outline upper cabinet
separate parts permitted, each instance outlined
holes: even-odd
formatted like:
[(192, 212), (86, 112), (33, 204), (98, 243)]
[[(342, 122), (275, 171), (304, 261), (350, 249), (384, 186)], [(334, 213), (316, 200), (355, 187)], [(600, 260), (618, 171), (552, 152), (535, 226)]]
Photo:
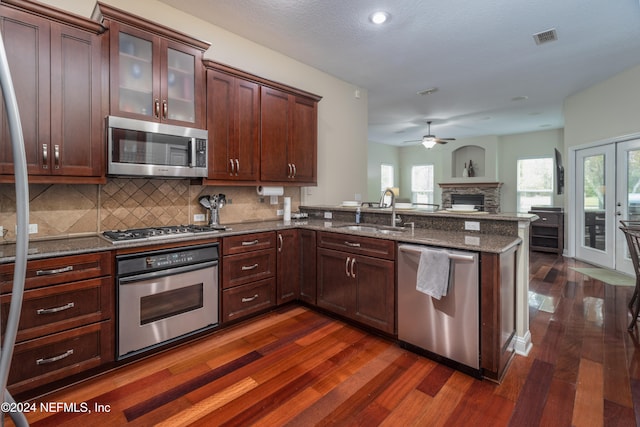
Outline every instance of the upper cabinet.
[(98, 3), (93, 16), (109, 29), (110, 89), (110, 114), (112, 115), (199, 128), (205, 128), (205, 103), (203, 55), (209, 44), (104, 4)]
[(209, 172), (205, 184), (240, 185), (270, 184), (279, 185), (317, 185), (317, 105), (322, 97), (206, 59), (207, 79), (207, 126), (209, 133)]
[(209, 144), (208, 159), (209, 171), (208, 178), (214, 180), (245, 181), (255, 181), (259, 179), (260, 137), (260, 87), (258, 83), (226, 72), (210, 63), (207, 67), (207, 128), (209, 132)]
[(261, 180), (268, 182), (293, 183), (304, 185), (315, 185), (317, 181), (317, 108), (318, 98), (311, 98), (264, 86), (261, 91)]
[[(104, 148), (103, 137), (101, 33), (105, 30), (100, 24), (44, 5), (23, 0), (8, 0), (0, 5), (0, 23), (21, 117), (30, 182), (62, 183), (83, 182), (100, 182), (104, 180)], [(12, 150), (4, 104), (0, 104), (0, 182), (12, 182), (14, 170)]]

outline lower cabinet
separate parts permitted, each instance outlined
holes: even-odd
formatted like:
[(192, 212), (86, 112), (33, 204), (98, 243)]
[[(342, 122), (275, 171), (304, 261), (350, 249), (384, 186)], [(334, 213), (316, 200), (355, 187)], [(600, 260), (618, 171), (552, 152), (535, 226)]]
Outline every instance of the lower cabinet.
[[(114, 322), (113, 307), (114, 291), (113, 266), (110, 251), (28, 261), (27, 265), (25, 289), (12, 362), (8, 378), (8, 390), (15, 395), (54, 382), (114, 360)], [(3, 340), (12, 296), (11, 280), (14, 264), (0, 265), (0, 316)]]
[(300, 266), (300, 241), (299, 230), (295, 229), (277, 231), (277, 304), (279, 305), (297, 299), (300, 292), (300, 283), (301, 279), (300, 274), (301, 269)]
[(233, 321), (267, 309), (276, 306), (276, 232), (265, 232), (222, 238), (222, 290), (221, 303), (222, 323)]
[[(395, 314), (395, 244), (391, 241), (321, 232), (319, 233), (317, 256), (317, 306), (392, 335), (396, 333)], [(378, 253), (381, 257), (363, 255), (369, 252)], [(332, 248), (342, 245), (345, 250), (337, 250)]]
[(299, 299), (311, 305), (316, 305), (316, 283), (317, 279), (316, 256), (317, 251), (316, 244), (316, 232), (312, 230), (299, 229), (300, 243), (300, 286)]

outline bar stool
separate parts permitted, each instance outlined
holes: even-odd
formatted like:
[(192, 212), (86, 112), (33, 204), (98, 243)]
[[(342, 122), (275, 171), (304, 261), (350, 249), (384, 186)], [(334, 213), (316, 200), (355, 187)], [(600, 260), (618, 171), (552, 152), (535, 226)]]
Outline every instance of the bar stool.
[(640, 290), (640, 221), (630, 221), (620, 221), (622, 225), (621, 229), (625, 235), (631, 259), (633, 264), (636, 277), (636, 282), (635, 289), (628, 306), (632, 313), (632, 319), (627, 330), (632, 331), (636, 327), (638, 316), (640, 312), (640, 298), (639, 294)]

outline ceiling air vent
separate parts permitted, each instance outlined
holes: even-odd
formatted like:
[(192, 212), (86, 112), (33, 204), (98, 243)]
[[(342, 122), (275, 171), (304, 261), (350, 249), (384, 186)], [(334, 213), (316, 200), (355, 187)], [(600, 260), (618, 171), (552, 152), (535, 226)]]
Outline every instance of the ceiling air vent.
[(534, 39), (536, 44), (539, 45), (557, 40), (557, 34), (555, 29), (551, 29), (549, 30), (543, 31), (532, 35)]

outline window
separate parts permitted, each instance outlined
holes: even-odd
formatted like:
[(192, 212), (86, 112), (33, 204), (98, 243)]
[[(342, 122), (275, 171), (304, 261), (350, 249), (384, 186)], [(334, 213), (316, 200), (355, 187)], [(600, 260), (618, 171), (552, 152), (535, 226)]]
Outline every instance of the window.
[(394, 187), (394, 169), (393, 165), (385, 164), (381, 164), (381, 191)]
[(434, 167), (431, 163), (430, 165), (413, 165), (411, 171), (411, 180), (412, 202), (415, 203), (427, 203), (432, 204), (434, 199)]
[(528, 212), (532, 206), (552, 206), (553, 196), (554, 162), (552, 157), (546, 158), (518, 159), (517, 163), (517, 212)]

